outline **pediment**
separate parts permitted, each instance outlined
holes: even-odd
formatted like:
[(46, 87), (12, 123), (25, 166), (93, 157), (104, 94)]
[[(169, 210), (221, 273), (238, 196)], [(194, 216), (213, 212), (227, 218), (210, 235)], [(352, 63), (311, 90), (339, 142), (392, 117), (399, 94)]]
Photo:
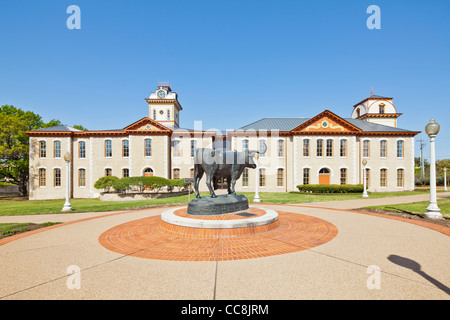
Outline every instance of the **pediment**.
[(124, 128), (125, 131), (129, 131), (148, 132), (170, 132), (172, 131), (168, 128), (155, 121), (148, 117), (144, 117), (146, 118), (141, 119), (134, 123)]
[(361, 132), (362, 130), (328, 110), (326, 110), (307, 121), (290, 131), (293, 133), (330, 134), (344, 134)]

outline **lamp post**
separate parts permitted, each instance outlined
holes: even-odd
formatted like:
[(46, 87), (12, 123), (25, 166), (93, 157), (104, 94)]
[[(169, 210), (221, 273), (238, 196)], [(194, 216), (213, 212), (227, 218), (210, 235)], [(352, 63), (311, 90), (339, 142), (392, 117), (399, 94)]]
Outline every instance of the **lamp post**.
[(70, 163), (72, 159), (72, 157), (70, 153), (68, 152), (64, 155), (64, 159), (66, 162), (66, 200), (64, 205), (62, 209), (62, 211), (71, 211), (72, 209), (70, 202)]
[(436, 123), (435, 119), (431, 119), (429, 123), (426, 125), (425, 130), (427, 134), (430, 138), (430, 200), (429, 205), (425, 214), (426, 217), (436, 219), (442, 219), (443, 217), (437, 204), (436, 187), (436, 175), (435, 152), (435, 138), (439, 131), (440, 127), (438, 123)]
[(447, 191), (447, 180), (446, 175), (447, 169), (448, 168), (444, 167), (444, 191)]
[(258, 191), (259, 185), (259, 169), (257, 165), (257, 159), (259, 158), (259, 154), (256, 154), (255, 159), (256, 169), (255, 176), (255, 194), (253, 202), (258, 203), (260, 203), (260, 199)]
[(366, 185), (366, 170), (367, 160), (365, 159), (364, 158), (362, 162), (363, 166), (363, 192), (362, 196), (363, 198), (367, 198), (368, 196)]

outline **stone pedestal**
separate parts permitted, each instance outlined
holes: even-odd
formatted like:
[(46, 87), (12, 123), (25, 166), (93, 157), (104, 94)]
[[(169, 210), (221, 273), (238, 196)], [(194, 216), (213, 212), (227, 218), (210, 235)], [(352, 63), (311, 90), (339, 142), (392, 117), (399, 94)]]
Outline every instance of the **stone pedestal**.
[(191, 215), (216, 215), (223, 214), (245, 210), (249, 209), (248, 200), (244, 195), (236, 194), (234, 195), (230, 194), (225, 195), (220, 195), (216, 198), (212, 198), (209, 196), (200, 198), (196, 198), (189, 202), (188, 206), (187, 213)]

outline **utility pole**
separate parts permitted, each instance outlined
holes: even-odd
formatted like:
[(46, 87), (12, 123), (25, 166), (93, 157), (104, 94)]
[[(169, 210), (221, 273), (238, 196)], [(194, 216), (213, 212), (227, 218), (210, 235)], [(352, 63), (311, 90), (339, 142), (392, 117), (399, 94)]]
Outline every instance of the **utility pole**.
[(420, 145), (420, 161), (421, 167), (422, 179), (426, 178), (425, 177), (425, 173), (424, 162), (423, 150), (425, 145), (425, 143), (422, 137), (419, 141)]

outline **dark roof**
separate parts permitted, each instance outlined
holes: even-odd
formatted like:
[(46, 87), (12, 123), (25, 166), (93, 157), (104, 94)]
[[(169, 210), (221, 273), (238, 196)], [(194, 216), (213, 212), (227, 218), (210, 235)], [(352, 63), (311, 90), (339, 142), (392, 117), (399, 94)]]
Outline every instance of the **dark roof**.
[[(294, 129), (303, 123), (309, 120), (309, 118), (264, 118), (254, 122), (236, 130), (244, 130), (242, 131), (253, 130), (257, 131), (260, 130), (269, 130), (290, 131)], [(357, 119), (349, 118), (342, 118), (346, 121), (360, 129), (365, 132), (410, 132), (410, 130), (403, 129), (379, 124)]]
[(34, 131), (50, 131), (55, 132), (53, 131), (65, 132), (70, 131), (74, 132), (78, 132), (83, 131), (66, 125), (60, 125), (58, 126), (49, 127), (45, 128), (41, 128)]

